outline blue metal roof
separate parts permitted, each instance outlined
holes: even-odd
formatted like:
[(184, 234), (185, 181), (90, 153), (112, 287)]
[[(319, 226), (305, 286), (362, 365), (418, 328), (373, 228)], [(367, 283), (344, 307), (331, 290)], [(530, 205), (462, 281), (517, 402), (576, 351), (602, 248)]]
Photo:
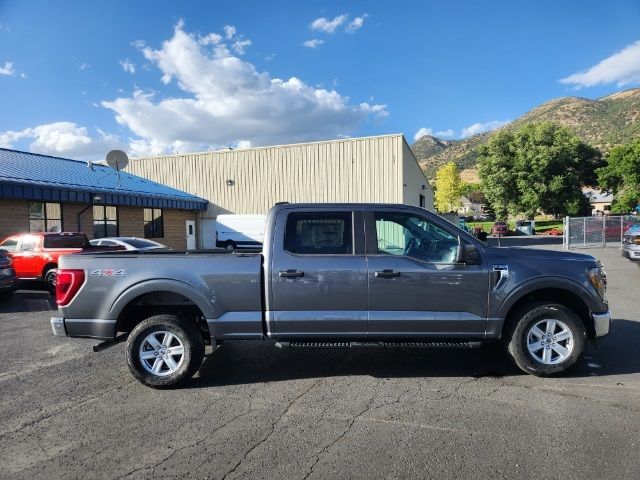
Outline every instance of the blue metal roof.
[(119, 188), (117, 184), (117, 172), (108, 166), (93, 163), (92, 169), (87, 162), (0, 148), (0, 197), (47, 201), (92, 203), (93, 196), (98, 193), (101, 197), (100, 204), (135, 206), (140, 207), (171, 208), (194, 210), (206, 210), (208, 201), (201, 198), (125, 172), (120, 172)]

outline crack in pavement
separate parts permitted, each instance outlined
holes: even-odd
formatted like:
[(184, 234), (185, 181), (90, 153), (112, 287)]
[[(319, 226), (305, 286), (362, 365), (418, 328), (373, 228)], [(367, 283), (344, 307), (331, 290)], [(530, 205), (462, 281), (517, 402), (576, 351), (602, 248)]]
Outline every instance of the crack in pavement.
[(183, 446), (171, 452), (163, 458), (160, 459), (152, 465), (142, 466), (136, 468), (116, 478), (115, 480), (121, 480), (137, 472), (151, 469), (152, 476), (155, 477), (155, 471), (160, 465), (169, 460), (178, 453), (189, 448), (198, 446), (206, 440), (211, 438), (213, 434), (222, 429), (236, 420), (252, 412), (252, 409), (250, 405), (249, 408), (241, 413), (233, 417), (229, 420), (220, 425), (213, 430), (209, 431), (203, 436), (194, 442)]
[[(319, 451), (314, 462), (302, 480), (308, 479), (313, 473), (316, 466), (322, 457), (330, 448), (347, 435), (352, 428), (356, 421), (360, 418), (367, 412), (373, 408), (373, 403), (377, 397), (377, 393), (376, 390), (382, 381), (380, 378), (373, 388), (373, 395), (362, 411), (361, 411), (351, 419), (346, 429), (335, 439)], [(395, 402), (391, 402), (390, 404), (397, 403)]]
[[(64, 407), (49, 413), (39, 418), (23, 423), (18, 427), (12, 430), (0, 433), (0, 440), (4, 439), (7, 436), (21, 431), (29, 427), (64, 413), (70, 410), (84, 405), (118, 390), (121, 390), (127, 386), (137, 383), (137, 380), (132, 380), (121, 385), (115, 386), (97, 395), (86, 397), (81, 402), (71, 402), (64, 406)], [(127, 375), (123, 375), (123, 377), (129, 377), (128, 373)]]
[(248, 456), (263, 444), (272, 436), (275, 431), (277, 425), (288, 413), (296, 402), (300, 400), (304, 396), (309, 393), (312, 389), (318, 385), (319, 381), (316, 380), (312, 385), (292, 400), (283, 412), (271, 425), (269, 433), (257, 443), (251, 447), (235, 465), (232, 469), (227, 472), (221, 479), (224, 480), (230, 475), (236, 472), (236, 471)]

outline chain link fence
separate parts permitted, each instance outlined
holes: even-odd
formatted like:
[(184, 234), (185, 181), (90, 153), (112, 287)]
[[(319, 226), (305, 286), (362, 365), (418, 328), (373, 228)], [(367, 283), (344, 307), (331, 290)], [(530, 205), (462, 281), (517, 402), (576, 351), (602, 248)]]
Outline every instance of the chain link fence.
[(592, 247), (599, 247), (609, 245), (621, 245), (624, 233), (631, 225), (640, 225), (640, 218), (632, 215), (622, 216), (605, 216), (581, 217), (565, 217), (563, 224), (563, 241), (564, 249)]

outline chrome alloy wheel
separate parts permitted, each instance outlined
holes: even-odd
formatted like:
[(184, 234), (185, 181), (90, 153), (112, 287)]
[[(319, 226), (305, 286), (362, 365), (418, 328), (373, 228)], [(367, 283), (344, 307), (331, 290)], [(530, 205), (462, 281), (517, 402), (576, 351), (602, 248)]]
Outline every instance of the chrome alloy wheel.
[(170, 332), (166, 331), (156, 331), (147, 336), (141, 343), (139, 351), (139, 356), (140, 362), (145, 370), (154, 375), (161, 377), (171, 375), (179, 369), (184, 359), (184, 347), (182, 342), (177, 336)]
[(527, 337), (527, 345), (529, 353), (535, 360), (546, 365), (556, 365), (566, 360), (570, 355), (574, 346), (574, 342), (573, 335), (569, 328), (561, 321), (554, 319), (544, 319), (534, 324), (529, 330)]

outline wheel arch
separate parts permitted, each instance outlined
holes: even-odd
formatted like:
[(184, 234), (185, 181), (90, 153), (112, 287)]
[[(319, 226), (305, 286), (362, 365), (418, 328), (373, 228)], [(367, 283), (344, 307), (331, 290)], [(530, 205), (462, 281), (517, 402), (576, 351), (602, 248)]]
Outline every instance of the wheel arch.
[(130, 332), (136, 325), (149, 316), (161, 313), (175, 313), (191, 319), (197, 323), (206, 339), (210, 339), (206, 318), (213, 318), (213, 307), (207, 299), (190, 285), (174, 280), (155, 280), (135, 285), (127, 290), (116, 299), (111, 308), (110, 316), (116, 320), (114, 335), (119, 331)]
[(528, 304), (544, 302), (559, 304), (567, 308), (576, 314), (580, 319), (584, 325), (589, 338), (595, 338), (595, 328), (591, 313), (590, 305), (585, 300), (586, 293), (581, 287), (562, 285), (550, 285), (548, 286), (540, 286), (528, 289), (518, 295), (511, 298), (508, 304), (503, 306), (504, 316), (505, 320), (502, 331), (504, 331), (517, 320), (517, 314)]

